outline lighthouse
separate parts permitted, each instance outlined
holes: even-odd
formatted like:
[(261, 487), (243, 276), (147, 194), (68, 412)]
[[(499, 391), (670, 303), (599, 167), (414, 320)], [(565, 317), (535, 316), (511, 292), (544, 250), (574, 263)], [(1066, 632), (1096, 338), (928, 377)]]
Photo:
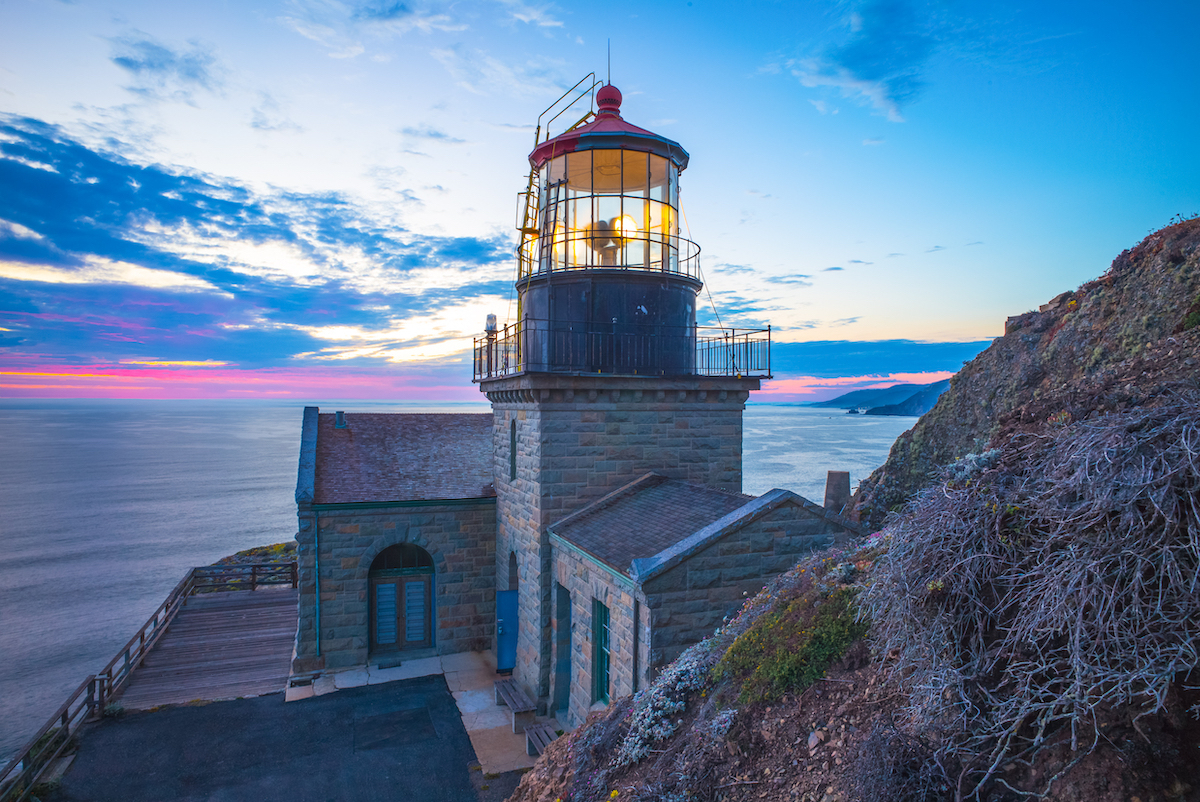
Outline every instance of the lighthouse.
[(680, 178), (690, 159), (681, 144), (626, 121), (621, 113), (622, 95), (614, 85), (604, 85), (595, 92), (595, 111), (559, 136), (538, 140), (529, 156), (530, 177), (517, 252), (516, 317), (500, 328), (492, 319), (474, 347), (474, 379), (492, 404), (494, 471), (497, 506), (496, 581), (498, 670), (513, 672), (513, 679), (545, 709), (551, 706), (554, 643), (563, 641), (555, 611), (555, 576), (547, 527), (648, 473), (737, 495), (742, 486), (742, 414), (748, 397), (770, 373), (770, 332), (697, 327), (697, 299), (703, 287), (699, 246), (680, 235)]

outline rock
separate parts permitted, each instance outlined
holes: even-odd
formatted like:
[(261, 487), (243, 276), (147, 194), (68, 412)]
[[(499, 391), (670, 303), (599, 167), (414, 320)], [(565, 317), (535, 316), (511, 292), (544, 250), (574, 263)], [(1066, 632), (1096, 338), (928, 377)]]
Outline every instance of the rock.
[(814, 749), (821, 743), (821, 739), (818, 734), (818, 733), (814, 731), (809, 735), (808, 740), (808, 747), (810, 750)]

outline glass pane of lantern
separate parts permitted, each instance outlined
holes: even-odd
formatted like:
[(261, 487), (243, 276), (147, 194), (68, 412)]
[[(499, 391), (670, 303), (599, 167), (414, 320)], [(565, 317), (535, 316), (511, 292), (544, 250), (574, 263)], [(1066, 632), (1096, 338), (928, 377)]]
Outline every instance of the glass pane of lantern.
[(570, 188), (583, 193), (590, 193), (592, 189), (592, 164), (591, 151), (581, 151), (571, 153), (566, 156), (567, 164), (567, 176)]
[(546, 167), (546, 183), (556, 183), (563, 180), (565, 177), (566, 160), (564, 156), (560, 156), (551, 160)]
[(668, 202), (673, 208), (678, 208), (679, 204), (679, 197), (678, 172), (675, 166), (671, 164), (668, 169), (669, 195)]
[(616, 265), (620, 243), (613, 235), (614, 226), (619, 223), (621, 212), (621, 200), (619, 195), (600, 195), (595, 198), (596, 206), (596, 219), (593, 224), (591, 245), (596, 257), (594, 264), (605, 266)]
[(591, 150), (593, 158), (593, 188), (596, 193), (620, 193), (621, 189), (622, 169), (622, 151), (618, 150)]
[(645, 241), (641, 239), (627, 239), (625, 242), (625, 264), (634, 267), (646, 267), (647, 250), (645, 246)]
[(623, 169), (623, 194), (641, 197), (645, 197), (647, 193), (647, 175), (648, 171), (647, 162), (648, 154), (635, 151), (622, 151)]
[(649, 155), (649, 197), (655, 200), (662, 201), (667, 200), (667, 169), (668, 161), (661, 156)]
[(568, 262), (574, 266), (585, 265), (590, 263), (589, 257), (591, 250), (587, 239), (588, 231), (593, 219), (592, 212), (592, 200), (590, 195), (572, 200), (568, 221), (571, 240), (569, 247)]

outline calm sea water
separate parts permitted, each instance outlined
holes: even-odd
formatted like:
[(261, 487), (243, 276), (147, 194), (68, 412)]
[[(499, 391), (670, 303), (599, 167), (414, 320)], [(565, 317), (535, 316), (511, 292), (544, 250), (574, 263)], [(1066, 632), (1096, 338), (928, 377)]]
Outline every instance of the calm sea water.
[[(291, 540), (295, 532), (294, 490), (303, 404), (229, 401), (76, 401), (0, 400), (0, 763), (22, 746), (88, 674), (99, 671), (153, 612), (186, 571), (247, 547)], [(854, 416), (834, 411), (757, 404), (746, 409), (744, 448), (745, 492), (758, 494), (779, 486), (822, 502), (826, 470), (850, 470), (853, 485), (884, 461), (892, 443), (915, 419)], [(487, 405), (346, 403), (321, 407), (365, 411), (487, 411)]]

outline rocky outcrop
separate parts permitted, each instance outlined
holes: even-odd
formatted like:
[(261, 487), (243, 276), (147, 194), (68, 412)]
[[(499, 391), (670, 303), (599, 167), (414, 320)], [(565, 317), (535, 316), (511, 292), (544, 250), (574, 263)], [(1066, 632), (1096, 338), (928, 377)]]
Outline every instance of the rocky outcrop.
[(879, 527), (888, 511), (899, 507), (946, 465), (970, 453), (978, 453), (1015, 430), (1067, 422), (1126, 407), (1154, 403), (1174, 386), (1195, 384), (1200, 370), (1200, 219), (1191, 219), (1153, 233), (1134, 248), (1118, 255), (1107, 273), (1072, 292), (1063, 293), (1035, 311), (1007, 319), (1005, 335), (960, 370), (932, 410), (896, 441), (885, 464), (861, 483), (853, 501), (853, 515), (870, 526)]

